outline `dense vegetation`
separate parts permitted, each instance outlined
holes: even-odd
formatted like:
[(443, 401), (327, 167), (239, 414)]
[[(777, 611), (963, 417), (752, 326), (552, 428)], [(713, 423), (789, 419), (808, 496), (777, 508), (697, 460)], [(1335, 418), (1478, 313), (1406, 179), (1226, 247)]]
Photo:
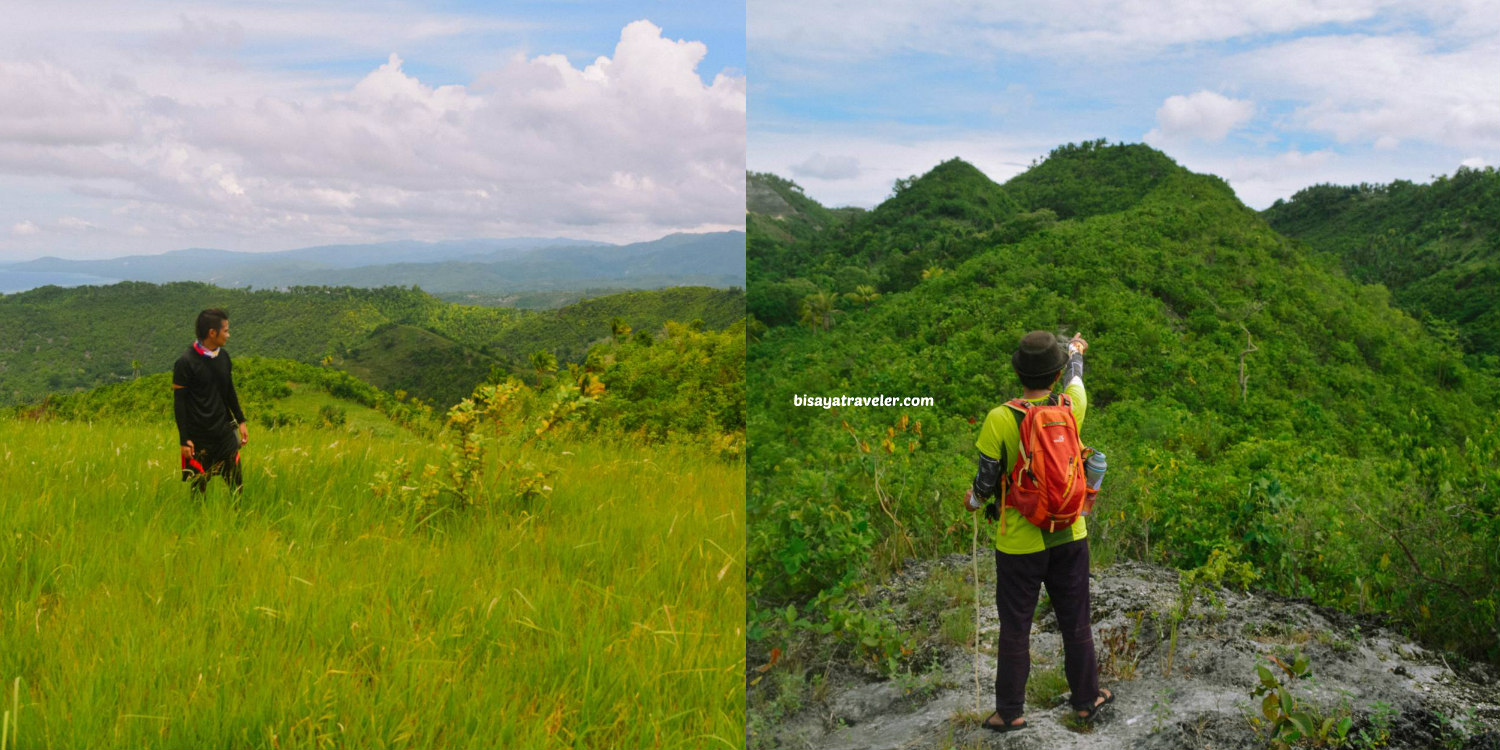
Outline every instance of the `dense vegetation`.
[(199, 501), (178, 481), (167, 373), (156, 373), (0, 415), (0, 610), (0, 675), (10, 727), (22, 747), (697, 747), (741, 744), (744, 730), (744, 355), (743, 323), (720, 332), (668, 321), (660, 330), (616, 331), (621, 340), (600, 342), (582, 364), (539, 366), (524, 382), (498, 372), (442, 416), (327, 367), (252, 356), (236, 358), (236, 380), (252, 427), (244, 495), (233, 499), (217, 484)]
[(393, 287), (378, 289), (299, 287), (286, 291), (227, 289), (191, 282), (160, 285), (126, 282), (105, 287), (45, 288), (0, 297), (0, 406), (40, 400), (45, 394), (75, 391), (169, 369), (193, 337), (192, 324), (199, 309), (221, 306), (231, 314), (231, 353), (277, 357), (344, 368), (388, 390), (402, 390), (443, 407), (455, 403), (495, 369), (508, 374), (532, 371), (531, 356), (544, 349), (561, 362), (581, 362), (591, 344), (607, 339), (617, 318), (639, 329), (658, 329), (666, 320), (701, 320), (707, 328), (723, 329), (744, 316), (744, 292), (693, 287), (633, 292), (591, 299), (553, 311), (527, 311), (449, 304), (417, 290)]
[[(1437, 646), (1471, 658), (1500, 659), (1500, 592), (1500, 429), (1495, 424), (1498, 373), (1471, 361), (1393, 304), (1384, 288), (1349, 281), (1333, 261), (1275, 233), (1217, 177), (1190, 173), (1148, 146), (1093, 143), (1064, 147), (1002, 187), (961, 161), (945, 162), (923, 177), (898, 182), (896, 196), (868, 214), (789, 242), (752, 234), (749, 307), (761, 323), (750, 349), (749, 472), (751, 643), (755, 658), (796, 658), (799, 642), (832, 643), (888, 671), (899, 669), (918, 638), (857, 598), (871, 582), (913, 558), (970, 549), (970, 522), (960, 503), (973, 475), (977, 431), (988, 410), (1020, 392), (1008, 358), (1028, 329), (1082, 332), (1091, 342), (1085, 377), (1091, 400), (1082, 438), (1108, 454), (1110, 469), (1089, 534), (1098, 560), (1131, 557), (1191, 569), (1214, 556), (1251, 563), (1264, 586), (1345, 609), (1387, 615)], [(796, 407), (793, 394), (935, 397), (936, 407), (902, 409)]]
[(1451, 177), (1441, 176), (1425, 186), (1402, 180), (1383, 185), (1338, 186), (1323, 184), (1300, 191), (1289, 201), (1279, 201), (1263, 213), (1267, 221), (1280, 232), (1305, 241), (1314, 248), (1337, 256), (1353, 278), (1369, 283), (1380, 283), (1390, 289), (1396, 303), (1427, 323), (1436, 336), (1452, 345), (1483, 356), (1500, 357), (1500, 246), (1500, 172), (1489, 166), (1482, 169), (1461, 168)]

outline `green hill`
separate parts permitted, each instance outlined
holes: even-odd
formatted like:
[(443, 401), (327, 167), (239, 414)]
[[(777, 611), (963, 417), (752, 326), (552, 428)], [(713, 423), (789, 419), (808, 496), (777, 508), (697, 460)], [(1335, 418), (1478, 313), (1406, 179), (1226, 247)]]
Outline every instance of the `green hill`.
[(1277, 230), (1337, 257), (1352, 277), (1367, 283), (1380, 283), (1390, 289), (1396, 302), (1419, 319), (1432, 318), (1434, 332), (1451, 336), (1452, 344), (1483, 355), (1500, 355), (1500, 226), (1500, 173), (1491, 167), (1482, 169), (1461, 168), (1452, 177), (1439, 177), (1426, 186), (1399, 180), (1386, 185), (1337, 186), (1324, 184), (1298, 191), (1290, 201), (1278, 201), (1263, 213), (1267, 222)]
[(471, 392), (475, 384), (485, 379), (498, 360), (478, 350), (470, 348), (434, 332), (411, 325), (389, 323), (378, 328), (354, 346), (348, 347), (346, 356), (336, 360), (338, 367), (367, 382), (376, 383), (393, 392), (402, 391), (442, 405), (454, 404)]
[[(380, 435), (398, 434), (402, 425), (420, 432), (431, 430), (431, 409), (399, 399), (348, 373), (339, 370), (282, 359), (247, 356), (235, 360), (236, 391), (248, 419), (255, 429), (296, 425), (345, 427)], [(115, 421), (142, 424), (172, 424), (171, 373), (161, 372), (85, 391), (54, 396), (38, 407), (19, 407), (18, 413), (80, 421)]]
[(412, 288), (374, 288), (297, 287), (284, 291), (226, 289), (189, 281), (162, 285), (126, 282), (105, 287), (43, 288), (0, 298), (0, 406), (39, 401), (49, 393), (69, 393), (168, 369), (193, 338), (192, 325), (199, 309), (221, 306), (231, 314), (231, 352), (237, 355), (277, 357), (346, 368), (387, 391), (401, 390), (444, 407), (455, 402), (496, 367), (509, 372), (530, 372), (529, 354), (548, 349), (564, 363), (581, 361), (592, 343), (608, 338), (615, 317), (639, 329), (655, 329), (669, 319), (702, 320), (709, 328), (722, 329), (745, 315), (743, 291), (687, 287), (604, 296), (556, 310), (532, 311), (451, 304)]
[[(883, 664), (916, 647), (898, 626), (855, 604), (851, 595), (910, 558), (969, 550), (970, 534), (960, 500), (973, 475), (976, 432), (989, 409), (1020, 392), (1008, 358), (1028, 329), (1081, 332), (1091, 341), (1085, 376), (1091, 400), (1082, 438), (1108, 454), (1110, 470), (1090, 532), (1099, 558), (1134, 557), (1190, 568), (1205, 564), (1216, 550), (1252, 564), (1266, 587), (1355, 611), (1384, 611), (1443, 648), (1500, 660), (1493, 622), (1500, 599), (1488, 582), (1500, 573), (1499, 477), (1500, 435), (1491, 417), (1500, 402), (1495, 371), (1475, 368), (1391, 302), (1385, 289), (1351, 282), (1333, 263), (1276, 233), (1217, 177), (1191, 173), (1145, 146), (1069, 145), (1002, 187), (1023, 213), (958, 221), (919, 202), (904, 230), (945, 251), (947, 264), (905, 286), (885, 276), (882, 296), (837, 299), (837, 309), (799, 325), (772, 325), (750, 348), (750, 580), (757, 642), (826, 633)], [(801, 287), (818, 296), (842, 291), (827, 270), (846, 262), (857, 243), (822, 235), (776, 249), (802, 261), (780, 275), (750, 278), (750, 307), (774, 290)], [(823, 409), (795, 406), (793, 395), (933, 397), (932, 407)], [(994, 189), (973, 178), (975, 206)], [(887, 201), (872, 217), (903, 204)]]
[(841, 223), (847, 219), (847, 215), (828, 209), (806, 196), (802, 188), (794, 182), (772, 174), (751, 172), (746, 175), (747, 205), (747, 242), (754, 241), (758, 236), (770, 238), (775, 241), (786, 241), (797, 238), (805, 239), (816, 233)]
[(1069, 144), (1053, 150), (1048, 157), (1006, 183), (1003, 189), (1027, 210), (1047, 209), (1061, 219), (1082, 218), (1124, 210), (1138, 203), (1166, 178), (1181, 171), (1181, 167), (1163, 153), (1143, 144), (1123, 144), (1111, 146), (1100, 140), (1076, 144)]
[[(1026, 213), (1015, 200), (974, 166), (954, 158), (919, 176), (896, 181), (893, 196), (872, 211), (859, 213), (814, 232), (786, 233), (779, 239), (770, 234), (752, 234), (747, 249), (748, 272), (759, 282), (748, 288), (747, 308), (760, 321), (773, 326), (797, 322), (804, 314), (802, 302), (819, 289), (835, 295), (886, 293), (908, 289), (925, 277), (951, 267), (969, 257), (977, 246), (1033, 231), (1036, 225), (1055, 221), (1055, 215)], [(828, 211), (804, 196), (800, 197), (798, 215), (815, 216)], [(753, 226), (763, 220), (753, 213), (747, 220)], [(771, 177), (756, 176), (761, 183), (775, 184)]]

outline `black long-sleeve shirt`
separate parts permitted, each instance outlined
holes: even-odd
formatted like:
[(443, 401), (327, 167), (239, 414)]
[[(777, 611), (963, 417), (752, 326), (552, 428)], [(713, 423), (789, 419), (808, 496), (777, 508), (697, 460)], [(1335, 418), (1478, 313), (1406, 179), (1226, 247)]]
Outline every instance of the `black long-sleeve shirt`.
[(192, 439), (199, 446), (207, 440), (219, 439), (226, 431), (231, 430), (231, 420), (241, 423), (245, 421), (233, 383), (231, 362), (227, 350), (220, 349), (217, 357), (204, 356), (191, 346), (175, 363), (173, 372), (174, 410), (181, 445)]

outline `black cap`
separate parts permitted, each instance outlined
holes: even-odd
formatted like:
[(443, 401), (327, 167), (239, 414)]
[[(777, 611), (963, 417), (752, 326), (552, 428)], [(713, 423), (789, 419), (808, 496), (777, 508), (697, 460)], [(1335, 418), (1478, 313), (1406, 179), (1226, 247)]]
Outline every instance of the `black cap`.
[(1068, 354), (1063, 343), (1051, 332), (1038, 330), (1028, 333), (1021, 339), (1019, 347), (1012, 357), (1012, 366), (1021, 377), (1039, 377), (1053, 374), (1061, 370), (1067, 364)]

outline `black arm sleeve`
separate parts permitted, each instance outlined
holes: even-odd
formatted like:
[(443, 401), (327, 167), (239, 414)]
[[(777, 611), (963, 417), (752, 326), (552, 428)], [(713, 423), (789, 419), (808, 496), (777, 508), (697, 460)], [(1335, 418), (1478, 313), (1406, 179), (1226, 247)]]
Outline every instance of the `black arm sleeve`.
[[(246, 419), (239, 403), (236, 390), (234, 384), (232, 372), (232, 360), (226, 359), (226, 387), (225, 398), (226, 404), (237, 423), (244, 424)], [(227, 351), (225, 355), (227, 358)]]
[(973, 481), (972, 488), (975, 497), (979, 499), (987, 499), (994, 496), (1004, 473), (1002, 467), (1007, 465), (1004, 447), (1002, 445), (1000, 458), (996, 460), (980, 453), (976, 475)]
[(1072, 353), (1065, 367), (1063, 375), (1061, 379), (1064, 389), (1075, 377), (1082, 378), (1084, 364), (1082, 355), (1078, 353)]
[(189, 372), (180, 359), (174, 366), (172, 382), (174, 403), (174, 415), (179, 437), (179, 445), (185, 445), (188, 440), (186, 429), (189, 419), (188, 415), (189, 411), (187, 388), (189, 384)]

